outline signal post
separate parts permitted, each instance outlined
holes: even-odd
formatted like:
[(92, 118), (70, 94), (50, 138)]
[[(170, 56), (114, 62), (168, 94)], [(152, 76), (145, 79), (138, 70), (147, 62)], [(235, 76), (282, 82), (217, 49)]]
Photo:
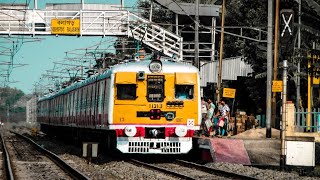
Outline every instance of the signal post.
[(286, 164), (286, 141), (285, 143), (286, 137), (286, 114), (287, 92), (287, 71), (288, 65), (287, 61), (290, 60), (293, 54), (294, 47), (293, 22), (294, 12), (292, 8), (293, 2), (292, 0), (286, 0), (288, 1), (283, 0), (282, 3), (283, 6), (285, 2), (286, 3), (284, 7), (288, 9), (281, 9), (280, 14), (280, 51), (281, 58), (283, 61), (283, 69), (282, 92), (282, 104), (281, 137), (281, 148), (280, 161), (280, 165), (283, 169)]

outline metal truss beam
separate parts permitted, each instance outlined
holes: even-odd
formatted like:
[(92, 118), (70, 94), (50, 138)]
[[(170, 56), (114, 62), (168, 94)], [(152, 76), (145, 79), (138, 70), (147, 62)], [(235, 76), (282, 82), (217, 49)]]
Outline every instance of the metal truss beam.
[(182, 47), (183, 38), (151, 22), (125, 10), (107, 10), (103, 11), (99, 10), (81, 10), (77, 11), (73, 10), (68, 11), (64, 10), (39, 10), (35, 9), (31, 10), (15, 9), (0, 9), (0, 35), (29, 35), (33, 36), (40, 35), (57, 35), (52, 33), (52, 28), (51, 21), (54, 19), (80, 19), (80, 32), (77, 36), (123, 36), (132, 37), (144, 43), (155, 50), (161, 51), (166, 55), (170, 57), (174, 57), (178, 60), (183, 60)]

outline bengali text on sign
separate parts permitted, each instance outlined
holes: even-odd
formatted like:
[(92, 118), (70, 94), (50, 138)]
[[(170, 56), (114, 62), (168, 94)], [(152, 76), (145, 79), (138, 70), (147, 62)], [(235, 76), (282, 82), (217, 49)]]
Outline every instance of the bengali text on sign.
[(223, 97), (228, 98), (235, 98), (236, 89), (228, 88), (223, 88)]
[(63, 34), (76, 35), (80, 34), (80, 19), (52, 19), (51, 22), (51, 34)]
[(272, 92), (282, 92), (282, 81), (277, 80), (273, 80), (272, 83)]

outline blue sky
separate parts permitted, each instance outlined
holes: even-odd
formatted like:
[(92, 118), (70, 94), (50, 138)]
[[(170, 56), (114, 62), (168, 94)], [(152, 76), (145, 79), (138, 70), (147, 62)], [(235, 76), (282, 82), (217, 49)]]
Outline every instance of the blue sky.
[[(87, 36), (79, 38), (75, 36), (61, 36), (57, 37), (53, 36), (35, 36), (39, 38), (45, 38), (41, 42), (24, 43), (14, 58), (14, 63), (29, 64), (26, 66), (14, 68), (11, 74), (10, 79), (12, 81), (18, 81), (18, 82), (9, 84), (10, 87), (14, 87), (20, 89), (27, 94), (32, 93), (34, 87), (33, 83), (38, 82), (42, 74), (46, 72), (45, 70), (52, 69), (54, 65), (52, 61), (62, 60), (67, 55), (63, 52), (70, 51), (80, 48), (85, 48), (93, 45), (98, 43), (102, 41), (102, 37), (87, 37)], [(39, 9), (44, 8), (46, 3), (80, 3), (82, 0), (38, 0), (38, 5)], [(97, 3), (120, 4), (121, 0), (84, 0), (85, 3)], [(26, 0), (0, 0), (0, 3), (21, 3), (25, 4)], [(132, 7), (136, 5), (136, 0), (124, 0), (125, 6), (128, 7)], [(27, 0), (27, 2), (30, 2), (30, 6), (33, 7), (34, 0)], [(3, 57), (1, 57), (3, 61)]]

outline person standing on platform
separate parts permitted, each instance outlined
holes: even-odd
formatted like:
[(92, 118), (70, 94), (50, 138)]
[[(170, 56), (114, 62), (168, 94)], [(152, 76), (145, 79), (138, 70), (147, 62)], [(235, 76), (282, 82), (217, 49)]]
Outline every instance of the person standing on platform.
[(205, 101), (203, 97), (201, 99), (201, 111), (202, 115), (201, 124), (201, 133), (203, 136), (205, 128), (204, 125), (205, 127), (205, 122), (207, 115), (207, 110), (208, 112), (207, 106), (208, 108), (208, 103)]
[(227, 125), (230, 117), (229, 118), (230, 114), (230, 109), (228, 105), (226, 104), (224, 100), (222, 100), (220, 101), (221, 105), (217, 114), (218, 115), (222, 116), (219, 118), (218, 125), (219, 131), (218, 129), (219, 135), (218, 135), (219, 137), (223, 136), (227, 129)]
[(213, 130), (213, 118), (214, 114), (215, 106), (211, 99), (208, 99), (208, 106), (207, 121), (209, 121), (205, 124), (207, 124), (208, 135), (210, 136), (210, 132), (214, 131)]
[(212, 119), (212, 118), (214, 114), (215, 105), (214, 104), (211, 99), (208, 99), (208, 119)]

